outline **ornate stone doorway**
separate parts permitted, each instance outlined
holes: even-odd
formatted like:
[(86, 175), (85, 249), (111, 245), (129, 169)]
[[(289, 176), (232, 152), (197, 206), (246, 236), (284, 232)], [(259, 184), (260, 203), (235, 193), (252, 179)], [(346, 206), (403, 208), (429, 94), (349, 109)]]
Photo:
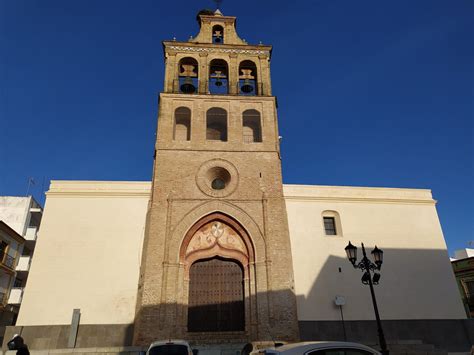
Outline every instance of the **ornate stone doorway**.
[(189, 292), (188, 315), (188, 331), (192, 332), (237, 331), (241, 331), (245, 330), (244, 296), (244, 276), (242, 267), (237, 261), (215, 257), (210, 259), (197, 261), (191, 267), (190, 271)]
[(222, 214), (215, 213), (202, 219), (189, 230), (183, 242), (180, 254), (185, 270), (185, 286), (187, 310), (186, 324), (188, 332), (207, 332), (248, 331), (251, 287), (250, 283), (251, 267), (250, 261), (254, 260), (253, 246), (248, 235), (234, 220)]

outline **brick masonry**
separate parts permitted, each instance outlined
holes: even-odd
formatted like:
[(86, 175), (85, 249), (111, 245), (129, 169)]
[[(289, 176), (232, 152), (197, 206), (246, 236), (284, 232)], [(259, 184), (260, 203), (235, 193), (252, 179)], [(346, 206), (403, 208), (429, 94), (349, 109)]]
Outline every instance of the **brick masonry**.
[[(165, 93), (160, 95), (156, 149), (151, 203), (148, 215), (141, 268), (134, 338), (134, 345), (146, 344), (153, 340), (168, 337), (191, 339), (198, 335), (187, 332), (188, 279), (186, 275), (186, 260), (180, 257), (180, 250), (186, 234), (198, 221), (212, 213), (220, 213), (232, 219), (250, 238), (253, 257), (246, 266), (245, 295), (246, 322), (245, 331), (237, 335), (233, 341), (298, 340), (298, 328), (290, 243), (285, 203), (283, 196), (275, 97), (270, 96), (269, 47), (257, 49), (246, 45), (236, 36), (233, 17), (211, 17), (202, 22), (200, 39), (210, 37), (210, 28), (216, 21), (225, 27), (225, 34), (234, 44), (225, 41), (223, 46), (197, 43), (164, 43), (166, 62)], [(179, 62), (184, 57), (193, 57), (199, 64), (200, 83), (206, 78), (210, 61), (215, 58), (223, 59), (228, 63), (229, 81), (238, 82), (238, 64), (244, 60), (251, 60), (256, 63), (258, 80), (263, 90), (259, 96), (211, 95), (204, 93), (201, 86), (197, 95), (174, 94)], [(213, 107), (223, 108), (227, 113), (227, 141), (206, 140), (206, 112)], [(260, 112), (262, 143), (244, 143), (242, 113), (250, 108)], [(190, 140), (178, 141), (173, 139), (175, 109), (185, 106), (191, 110)], [(210, 185), (214, 168), (225, 168), (231, 177), (226, 189), (213, 191)], [(199, 340), (216, 340), (220, 334), (199, 334)], [(222, 342), (230, 341), (222, 335)]]

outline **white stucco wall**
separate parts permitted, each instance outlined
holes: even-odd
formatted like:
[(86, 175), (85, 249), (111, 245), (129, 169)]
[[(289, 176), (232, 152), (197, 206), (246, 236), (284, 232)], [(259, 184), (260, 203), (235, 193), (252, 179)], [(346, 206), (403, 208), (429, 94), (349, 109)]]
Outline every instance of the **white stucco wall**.
[[(345, 296), (344, 317), (348, 320), (374, 319), (368, 286), (360, 284), (361, 271), (354, 269), (347, 260), (344, 249), (349, 240), (360, 248), (360, 242), (365, 242), (369, 253), (375, 244), (384, 250), (385, 258), (380, 285), (375, 287), (382, 319), (447, 319), (466, 318), (458, 293), (433, 199), (429, 190), (285, 185), (284, 190), (288, 214), (298, 308), (298, 319), (303, 320), (340, 320), (340, 314), (333, 301), (336, 295)], [(17, 324), (21, 326), (36, 325), (70, 324), (73, 308), (81, 308), (81, 324), (119, 324), (132, 323), (134, 318), (141, 253), (150, 188), (150, 182), (105, 182), (53, 181), (48, 194), (39, 237)], [(325, 236), (321, 213), (328, 210), (339, 212), (343, 236)]]
[(135, 309), (141, 252), (150, 187), (150, 182), (118, 182), (52, 181), (47, 197), (42, 223), (34, 256), (17, 323), (19, 326), (36, 325), (70, 324), (74, 307), (81, 309), (81, 324), (124, 324), (133, 322)]
[(0, 220), (3, 220), (9, 227), (13, 229), (19, 234), (23, 236), (26, 230), (28, 214), (31, 202), (31, 197), (5, 196), (0, 196)]
[[(294, 268), (299, 320), (341, 320), (340, 311), (334, 304), (335, 295), (345, 296), (346, 304), (343, 308), (344, 318), (348, 320), (374, 319), (369, 287), (361, 284), (362, 271), (354, 269), (347, 259), (344, 249), (350, 240), (358, 249), (359, 261), (361, 254), (360, 242), (364, 243), (369, 254), (375, 245), (384, 250), (384, 262), (382, 267), (380, 284), (375, 287), (381, 319), (451, 319), (466, 318), (459, 296), (435, 206), (430, 190), (292, 185), (284, 185), (284, 191), (288, 215)], [(339, 213), (343, 236), (326, 236), (321, 215), (324, 210), (332, 210)]]

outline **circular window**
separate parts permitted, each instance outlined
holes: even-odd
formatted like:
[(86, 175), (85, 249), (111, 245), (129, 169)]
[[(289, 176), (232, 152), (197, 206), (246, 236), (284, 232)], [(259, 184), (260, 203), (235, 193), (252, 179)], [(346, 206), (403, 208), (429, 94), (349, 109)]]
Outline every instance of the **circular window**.
[(216, 159), (204, 163), (199, 169), (196, 178), (196, 182), (201, 191), (207, 195), (214, 197), (223, 197), (232, 193), (236, 188), (238, 180), (238, 176), (236, 168), (229, 162), (221, 159)]
[(220, 178), (217, 178), (213, 180), (211, 186), (214, 190), (221, 190), (225, 188), (225, 184), (224, 180)]

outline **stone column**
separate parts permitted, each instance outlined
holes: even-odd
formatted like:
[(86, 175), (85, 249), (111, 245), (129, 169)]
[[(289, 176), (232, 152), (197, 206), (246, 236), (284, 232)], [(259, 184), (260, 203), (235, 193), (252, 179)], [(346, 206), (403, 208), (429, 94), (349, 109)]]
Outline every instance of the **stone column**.
[(270, 77), (269, 58), (265, 56), (259, 56), (260, 62), (260, 72), (257, 78), (259, 82), (259, 88), (263, 92), (259, 95), (271, 95), (271, 81)]
[(238, 72), (238, 67), (237, 54), (230, 54), (229, 57), (230, 57), (229, 70), (229, 94), (233, 95), (238, 94), (237, 85), (239, 73)]
[(200, 52), (202, 53), (199, 53), (199, 72), (198, 76), (199, 80), (199, 94), (206, 94), (207, 92), (208, 84), (209, 68), (208, 57), (208, 53), (204, 52)]
[(168, 53), (166, 60), (166, 67), (165, 78), (164, 91), (167, 92), (173, 92), (175, 85), (177, 89), (177, 85), (175, 83), (175, 79), (177, 79), (177, 73), (178, 69), (177, 67), (178, 63), (176, 61), (176, 53)]

